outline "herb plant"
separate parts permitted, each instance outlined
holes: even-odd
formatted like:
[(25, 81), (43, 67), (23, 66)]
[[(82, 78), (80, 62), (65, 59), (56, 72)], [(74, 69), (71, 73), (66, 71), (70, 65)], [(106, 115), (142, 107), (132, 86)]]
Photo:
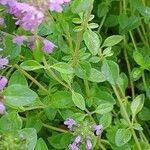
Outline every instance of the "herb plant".
[(150, 2), (146, 0), (44, 0), (0, 0), (0, 85), (0, 150), (57, 150), (61, 149), (78, 150), (150, 150), (150, 121), (150, 41)]

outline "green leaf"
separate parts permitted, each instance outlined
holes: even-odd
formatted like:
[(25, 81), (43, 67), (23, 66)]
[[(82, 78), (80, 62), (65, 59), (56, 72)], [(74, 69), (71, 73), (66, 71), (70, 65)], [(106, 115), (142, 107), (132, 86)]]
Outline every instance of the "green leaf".
[(36, 129), (37, 133), (40, 131), (43, 125), (43, 124), (39, 117), (35, 115), (29, 114), (27, 117), (26, 123), (25, 127), (27, 128), (31, 128), (31, 127), (35, 129)]
[(18, 84), (23, 85), (28, 87), (28, 85), (27, 81), (25, 77), (20, 71), (16, 70), (11, 76), (9, 80), (9, 85), (8, 83), (9, 87), (11, 85)]
[(150, 7), (146, 6), (140, 6), (138, 9), (138, 10), (142, 16), (143, 16), (146, 21), (149, 21), (150, 19)]
[(142, 54), (136, 51), (134, 51), (133, 56), (134, 59), (138, 65), (143, 66), (145, 65), (144, 56), (143, 58)]
[(117, 64), (114, 62), (110, 60), (106, 60), (106, 58), (103, 62), (102, 67), (102, 72), (105, 77), (105, 79), (109, 82), (111, 83), (109, 84), (116, 85), (119, 78), (119, 69), (118, 64)]
[(52, 68), (60, 72), (60, 73), (69, 74), (73, 74), (74, 72), (74, 71), (70, 64), (64, 63), (65, 62), (60, 62), (58, 63), (57, 63), (51, 66)]
[(109, 9), (108, 4), (105, 2), (103, 2), (98, 5), (97, 13), (98, 17), (102, 17), (106, 15), (108, 13)]
[(25, 128), (21, 130), (20, 129), (19, 134), (20, 134), (24, 136), (25, 138), (26, 136), (26, 141), (28, 149), (29, 150), (34, 150), (37, 142), (37, 134), (35, 129), (33, 128)]
[(75, 13), (85, 12), (89, 7), (93, 5), (93, 0), (88, 0), (88, 2), (87, 4), (87, 0), (74, 0), (72, 4), (72, 12)]
[(144, 108), (139, 112), (139, 115), (138, 115), (141, 120), (145, 121), (149, 121), (150, 119), (150, 114), (149, 116), (150, 112), (150, 109), (146, 107), (142, 107)]
[(76, 75), (80, 78), (89, 80), (88, 79), (90, 75), (91, 69), (91, 64), (87, 61), (80, 61), (75, 67), (75, 75)]
[(111, 111), (112, 111), (113, 107), (113, 105), (109, 103), (103, 103), (99, 105), (94, 112), (100, 114), (105, 114)]
[(52, 147), (54, 147), (56, 149), (65, 149), (67, 146), (68, 148), (68, 146), (70, 142), (71, 135), (68, 133), (59, 133), (61, 134), (56, 133), (54, 134), (50, 137), (49, 136), (48, 140)]
[(48, 150), (48, 148), (45, 142), (42, 138), (39, 138), (36, 145), (35, 150)]
[(36, 61), (37, 59), (38, 62), (42, 62), (43, 56), (44, 54), (42, 50), (42, 45), (40, 40), (38, 39), (36, 39), (33, 51), (33, 55)]
[(119, 35), (115, 35), (111, 36), (105, 39), (104, 43), (103, 43), (102, 47), (111, 47), (117, 44), (121, 41), (123, 40), (123, 36)]
[(12, 85), (8, 87), (7, 87), (3, 93), (5, 97), (5, 101), (8, 106), (17, 108), (20, 107), (26, 106), (34, 103), (34, 102), (38, 97), (38, 96), (35, 92), (24, 86), (23, 85), (15, 84), (16, 85)]
[(131, 110), (133, 117), (134, 118), (138, 112), (140, 112), (143, 107), (144, 103), (145, 96), (143, 95), (145, 94), (141, 94), (137, 96), (131, 103)]
[(91, 68), (90, 76), (89, 76), (88, 80), (94, 82), (101, 83), (99, 82), (104, 82), (105, 80), (105, 78), (103, 74), (101, 74), (103, 73), (94, 68)]
[(107, 113), (101, 116), (101, 118), (99, 120), (99, 124), (102, 124), (105, 130), (107, 128), (111, 125), (112, 119), (112, 115), (109, 111), (109, 113)]
[(103, 91), (101, 89), (97, 91), (96, 90), (96, 95), (95, 96), (97, 100), (94, 102), (98, 105), (100, 105), (102, 103), (109, 103), (113, 105), (116, 104), (116, 100), (114, 98), (109, 92)]
[(78, 93), (77, 93), (74, 91), (72, 91), (72, 99), (75, 105), (82, 110), (83, 110), (87, 109), (85, 107), (85, 101), (82, 95)]
[(18, 55), (19, 57), (19, 55), (21, 52), (21, 47), (16, 44), (13, 43), (12, 38), (12, 37), (8, 35), (5, 37), (4, 44), (4, 48), (3, 52), (4, 56), (9, 56), (10, 61), (11, 59), (15, 59)]
[(99, 54), (98, 53), (100, 46), (101, 42), (99, 37), (96, 33), (91, 30), (86, 30), (83, 35), (83, 38), (86, 45), (89, 50), (92, 54), (93, 55)]
[(131, 16), (129, 19), (127, 15), (123, 14), (121, 14), (118, 18), (119, 23), (120, 27), (119, 30), (121, 34), (125, 34), (132, 30), (136, 28), (140, 25), (141, 21), (141, 18), (136, 16)]
[(142, 131), (143, 130), (142, 126), (138, 123), (134, 123), (133, 126), (133, 127), (135, 130)]
[(134, 80), (135, 81), (139, 79), (142, 75), (143, 71), (143, 69), (139, 68), (134, 68), (132, 71), (132, 76)]
[(31, 71), (41, 69), (45, 67), (43, 66), (36, 61), (32, 60), (26, 60), (28, 61), (24, 61), (24, 62), (20, 64), (20, 67), (24, 69), (24, 70)]
[(118, 129), (115, 136), (115, 142), (117, 146), (122, 146), (126, 144), (131, 138), (131, 134), (132, 135), (130, 130), (128, 129)]
[(72, 101), (72, 98), (71, 93), (64, 91), (58, 91), (52, 95), (52, 98), (50, 102), (49, 103), (50, 108), (62, 108), (60, 109), (64, 108), (68, 108), (74, 105)]
[(22, 120), (18, 114), (17, 112), (9, 112), (9, 114), (7, 114), (3, 115), (0, 119), (0, 130), (7, 130), (5, 131), (12, 130), (17, 130), (22, 128)]

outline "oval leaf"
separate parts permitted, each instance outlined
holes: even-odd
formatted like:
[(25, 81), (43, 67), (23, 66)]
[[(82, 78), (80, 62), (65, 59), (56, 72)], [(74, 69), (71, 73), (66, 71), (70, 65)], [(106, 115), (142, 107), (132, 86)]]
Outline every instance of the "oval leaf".
[(144, 102), (145, 97), (144, 94), (140, 94), (142, 95), (138, 95), (132, 102), (131, 105), (131, 109), (133, 117), (143, 108)]
[(100, 48), (100, 44), (101, 44), (99, 36), (94, 32), (90, 30), (86, 30), (84, 33), (83, 38), (86, 45), (90, 52), (94, 55), (98, 54), (99, 48)]
[(96, 109), (94, 112), (100, 114), (105, 114), (109, 112), (113, 109), (113, 105), (109, 103), (102, 103), (104, 104), (100, 104)]
[(70, 67), (72, 66), (68, 64), (63, 62), (58, 62), (60, 63), (57, 63), (52, 66), (51, 67), (60, 72), (66, 74), (72, 74), (74, 71), (72, 67)]
[(105, 78), (103, 74), (101, 74), (103, 73), (94, 68), (91, 68), (90, 75), (88, 79), (90, 81), (99, 83), (100, 82), (104, 82), (105, 80)]
[(112, 36), (111, 36), (105, 39), (104, 43), (103, 43), (102, 47), (109, 47), (113, 46), (117, 44), (122, 40), (123, 40), (123, 36), (119, 35), (114, 35)]
[(75, 105), (82, 110), (85, 110), (85, 101), (82, 95), (73, 91), (72, 94), (72, 99)]
[(28, 60), (20, 64), (20, 67), (24, 69), (24, 70), (31, 71), (43, 68), (45, 67), (43, 66), (36, 61), (32, 60)]
[(102, 66), (102, 72), (105, 77), (105, 79), (113, 85), (116, 85), (119, 78), (119, 69), (118, 65), (114, 62), (110, 60), (104, 60)]
[(131, 138), (131, 133), (129, 129), (118, 129), (115, 136), (115, 142), (117, 146), (122, 146), (128, 142)]
[(5, 98), (5, 100), (6, 104), (10, 106), (18, 108), (16, 107), (19, 107), (26, 106), (30, 104), (34, 104), (33, 103), (38, 97), (38, 96), (35, 92), (24, 86), (23, 85), (15, 84), (16, 85), (12, 85), (7, 88), (6, 89), (3, 94), (4, 94)]

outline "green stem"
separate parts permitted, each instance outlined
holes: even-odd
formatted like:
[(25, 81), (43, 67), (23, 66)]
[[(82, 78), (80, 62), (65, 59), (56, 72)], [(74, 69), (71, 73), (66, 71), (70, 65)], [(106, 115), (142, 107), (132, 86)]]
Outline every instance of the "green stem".
[(77, 33), (77, 38), (76, 45), (75, 49), (73, 53), (73, 66), (77, 64), (78, 62), (78, 58), (80, 46), (82, 39), (83, 31), (81, 31)]
[(68, 133), (68, 131), (63, 129), (59, 128), (46, 124), (43, 123), (43, 125), (44, 127), (49, 129), (52, 130), (65, 133)]
[[(131, 70), (130, 63), (128, 57), (127, 51), (125, 47), (123, 53), (124, 51), (124, 55), (125, 59), (127, 66), (127, 67), (129, 78), (131, 88), (132, 98), (133, 100), (135, 96), (135, 94), (134, 84), (131, 76)], [(124, 39), (124, 45), (126, 45), (127, 44), (126, 39), (125, 37)]]
[(106, 150), (105, 146), (103, 145), (100, 139), (97, 141), (99, 142), (99, 146), (101, 149), (102, 150)]
[(130, 36), (134, 47), (136, 51), (138, 51), (138, 47), (137, 49), (136, 43), (134, 39), (133, 35), (131, 31), (129, 31)]
[(43, 57), (43, 62), (46, 69), (51, 76), (58, 82), (68, 89), (72, 90), (71, 87), (70, 87), (62, 81), (61, 82), (61, 78), (60, 80), (51, 69), (47, 63), (46, 59), (44, 58)]
[(118, 92), (115, 86), (112, 86), (112, 87), (117, 98), (120, 106), (123, 113), (123, 115), (127, 122), (128, 122), (129, 128), (131, 128), (131, 131), (134, 139), (137, 147), (139, 149), (137, 150), (141, 150), (141, 147), (138, 141), (138, 139), (135, 132), (132, 127), (132, 124), (130, 120), (126, 110), (123, 104), (119, 94), (118, 93)]
[(137, 30), (140, 37), (142, 41), (145, 45), (149, 45), (148, 44), (145, 40), (144, 36), (143, 36), (141, 31), (139, 27), (138, 26)]
[(8, 79), (9, 77), (13, 71), (14, 69), (14, 67), (11, 67), (7, 73), (6, 76)]
[(102, 20), (97, 31), (99, 33), (100, 32), (103, 25), (105, 21), (107, 15), (106, 15), (104, 16), (103, 16)]
[(25, 71), (22, 69), (16, 64), (13, 66), (20, 71), (22, 73), (29, 79), (34, 83), (47, 94), (49, 95), (49, 91), (36, 80), (30, 75)]
[[(75, 66), (78, 62), (79, 51), (82, 40), (82, 38), (84, 31), (83, 30), (77, 33), (77, 37), (76, 46), (72, 56), (73, 56), (73, 65)], [(87, 27), (88, 22), (91, 14), (92, 9), (91, 5), (90, 7), (87, 11), (87, 15), (85, 19), (81, 25), (82, 26), (83, 26), (85, 30)]]
[(147, 85), (145, 77), (145, 74), (143, 70), (142, 77), (143, 83), (145, 90), (146, 92), (147, 90)]

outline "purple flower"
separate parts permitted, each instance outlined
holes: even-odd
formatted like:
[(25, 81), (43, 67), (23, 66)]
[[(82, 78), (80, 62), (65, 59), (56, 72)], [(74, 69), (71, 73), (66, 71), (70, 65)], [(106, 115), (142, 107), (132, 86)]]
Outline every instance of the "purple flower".
[(59, 13), (62, 12), (63, 8), (62, 9), (62, 5), (70, 2), (72, 0), (51, 0), (49, 4), (49, 8), (51, 12), (52, 11), (59, 12)]
[(72, 127), (77, 124), (73, 119), (69, 118), (67, 118), (64, 122), (65, 126), (66, 124), (71, 131), (72, 129)]
[(31, 49), (33, 50), (35, 46), (35, 40), (31, 40), (33, 41), (28, 42), (27, 46)]
[(96, 135), (97, 136), (101, 135), (103, 126), (101, 125), (93, 125), (93, 128)]
[(77, 147), (76, 143), (71, 143), (73, 144), (69, 144), (69, 150), (79, 150), (78, 145)]
[(39, 25), (43, 22), (44, 18), (44, 12), (39, 9), (37, 9), (37, 8), (26, 3), (24, 3), (16, 2), (15, 4), (10, 6), (9, 9), (9, 13), (13, 14), (16, 18), (17, 20), (16, 25), (20, 25), (26, 30), (28, 30), (35, 31)]
[(2, 17), (0, 17), (0, 25), (4, 25), (4, 18)]
[(26, 36), (20, 36), (16, 35), (13, 39), (13, 43), (14, 43), (20, 46), (23, 45), (24, 40), (26, 40)]
[(6, 109), (4, 104), (1, 102), (0, 103), (0, 113), (1, 115), (4, 114)]
[(52, 53), (54, 48), (57, 46), (48, 40), (46, 39), (44, 39), (43, 42), (43, 46), (42, 50), (48, 53)]
[(73, 143), (69, 145), (69, 150), (79, 150), (79, 146), (81, 143), (81, 137), (79, 136), (77, 136)]
[(0, 4), (5, 5), (6, 5), (8, 0), (0, 0)]
[(55, 11), (60, 13), (60, 11), (61, 13), (63, 9), (60, 3), (57, 1), (51, 0), (53, 1), (50, 1), (49, 7), (50, 11)]
[(10, 6), (14, 4), (15, 2), (16, 4), (16, 0), (0, 0), (0, 4), (5, 5), (9, 5)]
[(92, 145), (91, 140), (88, 139), (86, 142), (86, 150), (92, 150)]
[(1, 55), (0, 57), (0, 69), (2, 69), (7, 65), (8, 65), (9, 62), (7, 58), (5, 57), (4, 59)]
[(4, 89), (7, 84), (8, 81), (6, 77), (5, 76), (1, 76), (0, 79), (0, 91)]
[(77, 146), (78, 145), (79, 146), (81, 142), (81, 137), (79, 136), (77, 136), (74, 142), (74, 144), (75, 142)]

